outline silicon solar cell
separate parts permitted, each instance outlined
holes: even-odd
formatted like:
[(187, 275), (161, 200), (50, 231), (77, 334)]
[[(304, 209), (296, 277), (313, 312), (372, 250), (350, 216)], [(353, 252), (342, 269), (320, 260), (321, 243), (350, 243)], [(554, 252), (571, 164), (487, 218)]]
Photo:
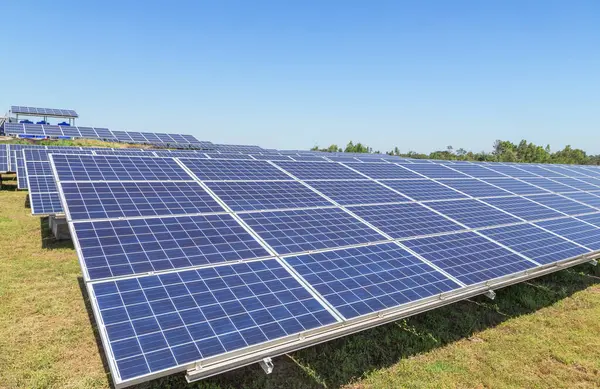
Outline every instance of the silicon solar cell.
[(336, 156), (332, 156), (330, 155), (326, 157), (328, 159), (335, 162), (359, 162), (359, 160), (354, 157)]
[(579, 192), (575, 193), (571, 193), (565, 194), (563, 196), (568, 198), (585, 204), (591, 207), (600, 208), (600, 193), (595, 192), (599, 194), (588, 193)]
[(577, 178), (580, 180), (595, 186), (596, 188), (593, 190), (596, 191), (600, 190), (600, 180), (599, 178), (587, 177), (579, 177), (581, 178)]
[(476, 200), (456, 200), (454, 201), (448, 201), (428, 203), (428, 206), (445, 215), (471, 228), (485, 227), (506, 224), (518, 223), (520, 220), (512, 216), (507, 214)]
[(229, 159), (248, 160), (254, 160), (251, 156), (246, 154), (232, 153), (208, 153), (207, 151), (206, 155), (210, 158), (217, 159)]
[(595, 212), (598, 210), (585, 205), (561, 196), (554, 194), (550, 194), (548, 195), (544, 195), (528, 196), (527, 198), (563, 213), (571, 216), (573, 215), (589, 213)]
[(526, 198), (520, 197), (509, 197), (507, 198), (501, 198), (485, 199), (483, 201), (504, 211), (528, 221), (548, 219), (558, 217), (564, 216), (564, 214), (557, 212), (557, 211), (531, 201)]
[(577, 219), (579, 219), (588, 223), (592, 224), (597, 227), (600, 227), (600, 213), (596, 213), (592, 214), (577, 216)]
[(73, 223), (81, 251), (81, 258), (90, 280), (98, 279), (174, 269), (249, 259), (269, 256), (268, 252), (228, 214), (217, 215), (206, 215), (101, 221), (86, 221)]
[(333, 204), (307, 187), (296, 181), (256, 181), (254, 182), (206, 182), (207, 186), (224, 202), (234, 211), (264, 210), (294, 208), (314, 207), (321, 206), (331, 206)]
[(385, 180), (387, 181), (380, 181), (387, 186), (417, 201), (439, 200), (456, 199), (467, 198), (467, 196), (456, 191), (450, 188), (430, 180)]
[(299, 179), (304, 180), (327, 179), (364, 179), (365, 177), (338, 163), (328, 162), (289, 162), (277, 161), (276, 164)]
[(492, 242), (487, 239), (472, 232), (460, 233), (415, 239), (401, 242), (406, 246), (432, 263), (466, 284), (471, 285), (492, 280), (507, 275), (523, 272), (537, 266), (532, 262), (527, 260)]
[(581, 167), (580, 169), (585, 175), (596, 178), (600, 178), (600, 171), (598, 171), (598, 169), (586, 167)]
[(520, 225), (508, 226), (482, 230), (482, 234), (539, 263), (544, 264), (548, 264), (576, 257), (587, 253), (590, 251), (540, 228), (530, 224), (522, 224)]
[(445, 180), (440, 182), (470, 196), (478, 198), (481, 197), (487, 197), (510, 196), (511, 193), (499, 188), (493, 186), (481, 181), (474, 179), (467, 179), (463, 180), (456, 179), (458, 180)]
[(400, 166), (394, 164), (383, 162), (379, 163), (367, 162), (362, 163), (347, 163), (345, 165), (366, 175), (374, 179), (418, 179), (422, 177)]
[(65, 182), (62, 186), (63, 192), (71, 220), (77, 220), (145, 216), (153, 216), (221, 212), (225, 210), (196, 182)]
[(251, 227), (263, 240), (279, 254), (287, 254), (367, 243), (386, 240), (388, 239), (351, 215), (338, 208), (328, 208), (326, 209), (311, 209), (239, 214), (243, 221)]
[(571, 177), (576, 177), (585, 176), (584, 174), (577, 170), (571, 169), (571, 167), (566, 167), (558, 166), (550, 164), (545, 164), (543, 168), (547, 170), (561, 174), (562, 176)]
[(191, 176), (180, 166), (173, 159), (153, 157), (107, 156), (69, 155), (59, 155), (53, 155), (54, 162), (60, 181), (92, 181), (96, 180), (111, 181), (124, 181), (139, 180), (150, 181), (154, 180), (158, 181), (191, 180)]
[(403, 238), (420, 236), (455, 231), (465, 229), (459, 225), (417, 203), (406, 203), (402, 204), (377, 205), (373, 206), (359, 206), (349, 207), (348, 209), (369, 223), (394, 238)]
[(486, 164), (487, 168), (504, 174), (511, 177), (518, 178), (537, 177), (535, 174), (522, 170), (517, 167), (513, 166), (500, 164), (496, 163)]
[(426, 177), (435, 179), (444, 178), (470, 178), (464, 174), (446, 167), (445, 166), (432, 163), (414, 163), (412, 164), (399, 164), (403, 166)]
[(102, 331), (106, 333), (108, 347), (115, 363), (119, 380), (129, 380), (146, 374), (180, 366), (190, 362), (242, 349), (257, 344), (282, 338), (337, 322), (335, 318), (275, 260), (259, 261), (122, 280), (92, 284), (94, 304), (99, 307)]
[(52, 170), (49, 162), (39, 161), (26, 161), (27, 169), (27, 175), (43, 175), (52, 176)]
[(155, 156), (153, 152), (152, 151), (132, 150), (126, 149), (118, 150), (120, 149), (116, 149), (114, 150), (99, 150), (95, 151), (96, 156), (97, 155), (113, 155), (136, 156), (140, 156), (144, 157), (145, 156), (150, 157)]
[(9, 169), (9, 165), (8, 160), (9, 162), (9, 156), (8, 145), (4, 144), (0, 144), (0, 172), (7, 172)]
[(405, 202), (411, 200), (371, 180), (358, 180), (356, 181), (304, 181), (309, 185), (341, 205), (362, 204), (388, 203), (393, 202)]
[(505, 190), (513, 193), (518, 195), (537, 194), (545, 194), (550, 193), (543, 189), (529, 184), (518, 180), (513, 178), (507, 178), (503, 179), (486, 179), (482, 181), (499, 187)]
[(524, 178), (523, 180), (528, 183), (532, 184), (552, 192), (558, 193), (562, 193), (577, 192), (578, 190), (569, 186), (556, 182), (546, 178)]
[(277, 155), (268, 155), (252, 154), (251, 156), (255, 159), (259, 160), (263, 160), (282, 161), (289, 161), (293, 160), (291, 158), (287, 156)]
[(450, 167), (460, 172), (476, 178), (499, 178), (506, 177), (505, 175), (489, 169), (483, 166), (472, 164), (454, 164)]
[(560, 183), (566, 185), (573, 187), (577, 190), (590, 191), (600, 191), (600, 187), (595, 186), (584, 181), (578, 179), (567, 177), (562, 178), (553, 178), (552, 180)]
[(545, 169), (545, 168), (534, 165), (523, 164), (519, 164), (519, 168), (542, 177), (550, 178), (559, 177), (564, 177), (564, 175), (550, 170)]
[(555, 220), (545, 221), (534, 223), (537, 225), (565, 238), (584, 246), (592, 250), (600, 250), (600, 229), (594, 226), (573, 218), (564, 218)]
[(458, 284), (393, 243), (380, 244), (284, 258), (286, 262), (291, 266), (321, 295), (347, 319), (349, 319), (416, 301), (459, 288)]
[(50, 193), (30, 193), (30, 204), (32, 211), (32, 215), (46, 215), (57, 214), (63, 212), (61, 204), (60, 199), (57, 192), (52, 192)]
[(31, 192), (54, 192), (58, 193), (58, 192), (53, 175), (45, 176), (31, 176), (31, 174), (28, 178), (28, 187)]
[(321, 162), (325, 161), (322, 157), (314, 156), (302, 156), (292, 155), (291, 158), (292, 158), (296, 161), (304, 161), (306, 162), (310, 161)]
[(195, 174), (200, 180), (215, 180), (219, 181), (226, 180), (289, 180), (292, 178), (266, 161), (249, 161), (227, 160), (193, 159), (180, 158), (181, 162)]

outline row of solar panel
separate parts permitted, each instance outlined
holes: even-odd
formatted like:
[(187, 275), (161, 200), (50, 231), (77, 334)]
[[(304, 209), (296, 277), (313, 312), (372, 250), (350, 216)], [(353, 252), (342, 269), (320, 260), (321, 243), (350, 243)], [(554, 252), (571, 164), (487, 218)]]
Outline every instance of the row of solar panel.
[(50, 116), (57, 116), (64, 117), (77, 118), (78, 114), (73, 110), (64, 109), (42, 108), (31, 107), (21, 106), (12, 106), (10, 111), (14, 114), (25, 114), (29, 115)]
[[(600, 185), (591, 192), (569, 187), (576, 199), (553, 193), (519, 179), (503, 176), (480, 180), (468, 176), (426, 180), (419, 171), (407, 171), (420, 177), (385, 181), (386, 186), (338, 163), (282, 162), (58, 155), (51, 156), (84, 273), (90, 294), (116, 383), (123, 384), (172, 369), (184, 369), (200, 359), (206, 367), (210, 361), (259, 346), (264, 348), (294, 339), (313, 330), (327, 331), (341, 322), (370, 318), (376, 323), (381, 312), (402, 309), (412, 303), (436, 300), (442, 293), (450, 296), (474, 287), (484, 290), (508, 278), (523, 277), (553, 264), (600, 251)], [(509, 192), (507, 196), (478, 201), (462, 191), (467, 187), (484, 185), (493, 180), (514, 180), (513, 185), (531, 187), (543, 194), (521, 197)], [(431, 192), (419, 185), (436, 185), (456, 193), (461, 198), (423, 203), (413, 202), (404, 193), (389, 188), (388, 182), (405, 182), (407, 190)], [(351, 190), (369, 205), (342, 206)], [(398, 204), (370, 204), (384, 198), (374, 188), (385, 190)], [(425, 173), (438, 175), (442, 170), (435, 168)], [(595, 206), (582, 204), (581, 200), (594, 201)], [(460, 182), (460, 189), (445, 185)], [(534, 175), (538, 180), (555, 181)]]

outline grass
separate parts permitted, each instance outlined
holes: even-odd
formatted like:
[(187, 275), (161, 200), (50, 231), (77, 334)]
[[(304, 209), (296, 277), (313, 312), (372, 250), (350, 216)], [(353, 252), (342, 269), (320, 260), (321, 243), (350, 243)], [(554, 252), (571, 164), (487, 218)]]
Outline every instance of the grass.
[[(495, 301), (479, 297), (276, 358), (274, 373), (267, 377), (256, 364), (214, 377), (188, 386), (196, 389), (273, 388), (594, 388), (600, 387), (600, 284), (599, 271), (588, 264), (500, 290)], [(81, 279), (80, 269), (71, 242), (55, 242), (47, 230), (47, 220), (32, 217), (26, 206), (26, 192), (14, 190), (14, 178), (9, 176), (0, 195), (0, 232), (4, 245), (0, 257), (0, 388), (108, 388), (111, 381), (105, 365)], [(187, 385), (182, 373), (140, 385), (136, 388), (178, 388)]]

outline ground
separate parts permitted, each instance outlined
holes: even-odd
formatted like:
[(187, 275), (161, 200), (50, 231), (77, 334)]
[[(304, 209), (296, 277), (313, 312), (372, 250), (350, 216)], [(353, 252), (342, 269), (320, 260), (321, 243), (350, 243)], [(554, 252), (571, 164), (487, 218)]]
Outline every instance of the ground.
[[(495, 301), (479, 297), (277, 358), (273, 374), (266, 376), (257, 364), (186, 386), (183, 373), (141, 385), (135, 389), (184, 387), (208, 389), (251, 388), (564, 388), (600, 388), (600, 271), (590, 265), (581, 266), (500, 290)], [(71, 243), (54, 241), (47, 228), (47, 220), (31, 216), (27, 204), (27, 192), (15, 190), (14, 177), (7, 176), (0, 194), (0, 235), (4, 241), (0, 259), (0, 388), (108, 388), (111, 382), (99, 343), (76, 256)]]

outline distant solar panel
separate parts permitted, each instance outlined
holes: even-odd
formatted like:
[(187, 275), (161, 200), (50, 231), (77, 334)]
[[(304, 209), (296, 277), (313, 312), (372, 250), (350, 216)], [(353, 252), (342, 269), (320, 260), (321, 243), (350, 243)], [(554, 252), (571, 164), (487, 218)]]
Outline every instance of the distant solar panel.
[(284, 258), (308, 283), (347, 319), (349, 319), (422, 299), (460, 288), (458, 284), (393, 243), (380, 244)]
[(1, 173), (9, 171), (9, 152), (8, 145), (6, 144), (0, 144), (0, 173)]
[(537, 194), (545, 194), (550, 193), (543, 189), (519, 180), (512, 178), (504, 178), (502, 179), (484, 179), (483, 181), (492, 185), (497, 186), (505, 190), (518, 195)]
[(537, 225), (554, 233), (592, 250), (600, 250), (600, 229), (594, 226), (574, 218), (564, 218), (555, 220), (545, 221), (534, 223)]
[(427, 204), (432, 208), (471, 228), (485, 227), (499, 225), (516, 223), (520, 222), (520, 220), (508, 214), (502, 212), (496, 209), (476, 200), (456, 200), (452, 201), (434, 202)]
[(426, 177), (435, 179), (444, 178), (469, 178), (468, 176), (460, 172), (453, 170), (442, 165), (435, 164), (431, 163), (415, 163), (411, 164), (404, 164), (400, 165), (403, 166)]
[(214, 153), (206, 152), (208, 153), (204, 153), (210, 158), (219, 159), (230, 159), (249, 160), (253, 160), (254, 158), (247, 154), (231, 153)]
[(523, 178), (524, 181), (528, 183), (542, 188), (552, 192), (558, 193), (562, 193), (577, 192), (578, 189), (571, 187), (549, 179), (545, 178)]
[(394, 202), (406, 202), (411, 200), (371, 180), (357, 180), (355, 181), (305, 181), (312, 187), (339, 204), (343, 205), (362, 204), (391, 203)]
[(568, 167), (558, 166), (550, 164), (544, 164), (543, 168), (562, 175), (562, 176), (569, 177), (584, 177), (587, 176), (578, 170)]
[(215, 180), (219, 181), (228, 180), (291, 180), (291, 177), (270, 164), (266, 161), (249, 161), (227, 160), (193, 159), (183, 158), (180, 160), (201, 180)]
[(21, 106), (12, 106), (10, 111), (14, 114), (23, 114), (44, 116), (61, 117), (77, 118), (78, 114), (73, 110), (63, 109), (41, 108)]
[(328, 162), (289, 162), (277, 161), (275, 163), (296, 177), (301, 180), (332, 179), (364, 179), (365, 177), (338, 163)]
[(388, 239), (343, 210), (336, 208), (329, 208), (325, 209), (310, 209), (238, 214), (263, 240), (279, 254), (287, 254), (367, 243), (387, 240)]
[(481, 165), (469, 164), (455, 164), (451, 166), (451, 168), (460, 172), (476, 178), (499, 178), (506, 177), (506, 175), (497, 172), (493, 170), (489, 169), (485, 166)]
[(485, 165), (487, 168), (498, 172), (506, 175), (510, 177), (516, 178), (539, 177), (534, 174), (521, 169), (517, 166), (507, 165), (495, 163)]
[(476, 198), (508, 196), (512, 195), (511, 193), (500, 188), (488, 184), (482, 181), (475, 179), (457, 179), (455, 180), (444, 180), (442, 183), (456, 190)]
[(450, 188), (433, 181), (425, 180), (387, 180), (382, 182), (386, 185), (408, 197), (418, 201), (441, 200), (467, 198), (467, 196)]
[(528, 196), (527, 198), (531, 200), (544, 205), (551, 208), (563, 213), (567, 215), (575, 215), (588, 213), (592, 213), (598, 211), (598, 209), (593, 208), (561, 196), (554, 194), (544, 195)]
[[(251, 157), (258, 160), (262, 160), (283, 161), (292, 161), (291, 157), (286, 156), (269, 154), (260, 155), (262, 154), (252, 154)], [(214, 159), (214, 154), (213, 157)]]
[(579, 190), (588, 191), (600, 191), (600, 187), (593, 185), (589, 183), (576, 178), (566, 177), (562, 178), (553, 178), (552, 180)]
[(568, 198), (579, 202), (594, 208), (600, 208), (600, 192), (590, 193), (578, 192), (576, 193), (572, 193), (564, 194), (563, 196)]
[(397, 165), (385, 162), (377, 163), (367, 162), (369, 163), (347, 163), (345, 165), (366, 175), (374, 179), (418, 179), (422, 177), (414, 173), (409, 170)]
[(564, 177), (564, 175), (560, 173), (546, 169), (542, 167), (534, 165), (526, 164), (520, 164), (517, 166), (521, 169), (541, 177), (551, 178), (558, 177)]
[(492, 280), (510, 274), (520, 273), (537, 266), (534, 262), (521, 257), (477, 234), (472, 232), (460, 233), (402, 241), (406, 246), (467, 285), (471, 285)]
[(507, 198), (493, 198), (482, 200), (485, 202), (493, 206), (518, 217), (528, 221), (548, 219), (563, 216), (565, 215), (543, 205), (538, 204), (531, 201), (526, 198), (520, 197), (509, 197)]

